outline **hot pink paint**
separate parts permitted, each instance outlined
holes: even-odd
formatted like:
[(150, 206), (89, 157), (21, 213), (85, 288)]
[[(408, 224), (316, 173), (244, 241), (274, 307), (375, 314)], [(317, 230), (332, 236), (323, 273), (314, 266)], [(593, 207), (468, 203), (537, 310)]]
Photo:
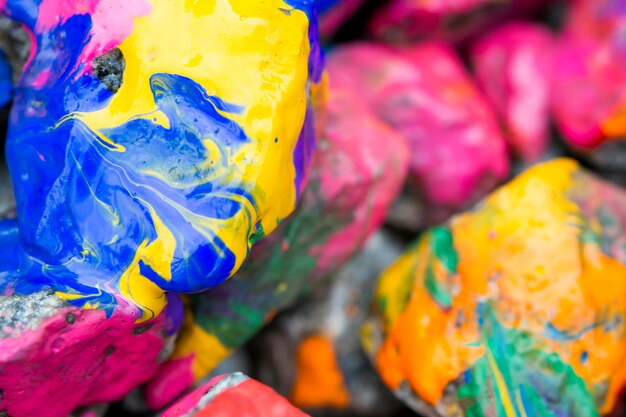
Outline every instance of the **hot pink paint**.
[(489, 33), (474, 44), (471, 50), (471, 54), (476, 77), (482, 89), (493, 105), (506, 128), (506, 135), (513, 150), (524, 159), (530, 161), (537, 160), (544, 152), (549, 139), (549, 108), (553, 61), (553, 38), (551, 33), (542, 26), (530, 23), (511, 23)]
[[(409, 150), (403, 138), (377, 118), (358, 97), (348, 90), (330, 90), (327, 108), (328, 117), (326, 127), (324, 131), (325, 139), (333, 143), (332, 148), (319, 147), (317, 157), (335, 161), (329, 168), (320, 172), (321, 186), (329, 201), (340, 201), (345, 211), (351, 215), (353, 220), (350, 225), (335, 234), (321, 247), (312, 250), (318, 259), (318, 270), (323, 273), (331, 272), (331, 269), (347, 261), (369, 236), (381, 226), (390, 205), (401, 190), (408, 168)], [(332, 155), (323, 154), (331, 151)]]
[(136, 0), (130, 1), (122, 0), (42, 0), (40, 7), (35, 30), (40, 33), (63, 23), (72, 16), (89, 14), (92, 21), (91, 36), (82, 54), (80, 61), (88, 64), (97, 56), (107, 52), (117, 46), (131, 34), (133, 29), (133, 20), (138, 17), (146, 15), (151, 11), (151, 5), (145, 0)]
[(624, 125), (617, 132), (608, 130), (605, 124), (609, 119), (618, 117), (626, 111), (626, 50), (622, 35), (626, 27), (626, 8), (622, 2), (611, 0), (579, 0), (574, 2), (563, 33), (558, 41), (551, 107), (558, 127), (567, 142), (576, 148), (589, 150), (595, 148), (608, 139), (621, 139), (626, 128), (626, 120), (622, 120)]
[(400, 50), (392, 50), (379, 45), (362, 43), (338, 48), (328, 57), (328, 68), (332, 88), (348, 88), (359, 96), (383, 120), (406, 139), (411, 150), (410, 172), (422, 191), (426, 202), (436, 205), (457, 208), (485, 193), (507, 175), (509, 166), (504, 138), (500, 130), (494, 111), (473, 82), (452, 50), (443, 44), (427, 43)]
[(163, 413), (161, 417), (234, 417), (307, 417), (304, 413), (295, 408), (286, 400), (269, 387), (251, 379), (247, 379), (229, 384), (229, 380), (235, 375), (217, 377), (184, 398), (177, 404)]
[(169, 360), (163, 364), (156, 374), (146, 385), (144, 392), (144, 398), (148, 406), (154, 410), (161, 409), (170, 402), (170, 399), (176, 398), (179, 394), (184, 392), (195, 383), (192, 369), (192, 365), (194, 358), (194, 354), (183, 357)]
[(157, 359), (164, 346), (163, 334), (170, 331), (171, 324), (164, 313), (153, 321), (139, 325), (135, 324), (136, 314), (118, 309), (107, 319), (103, 310), (85, 310), (72, 307), (58, 310), (53, 316), (47, 319), (35, 330), (27, 330), (0, 340), (0, 385), (3, 391), (0, 408), (12, 416), (29, 417), (66, 417), (74, 408), (92, 404), (119, 400), (131, 390), (145, 381), (156, 372), (160, 364)]

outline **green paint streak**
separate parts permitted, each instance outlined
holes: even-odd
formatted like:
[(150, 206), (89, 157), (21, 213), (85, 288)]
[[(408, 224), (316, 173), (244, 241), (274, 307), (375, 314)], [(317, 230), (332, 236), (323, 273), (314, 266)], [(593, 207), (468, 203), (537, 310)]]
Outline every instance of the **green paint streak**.
[(430, 263), (426, 270), (426, 275), (424, 283), (426, 288), (430, 295), (439, 306), (443, 309), (451, 309), (453, 301), (452, 296), (448, 293), (446, 289), (437, 279), (434, 273), (432, 263)]
[(318, 261), (311, 249), (324, 246), (332, 236), (342, 230), (353, 221), (352, 212), (346, 212), (339, 202), (331, 202), (332, 206), (328, 206), (318, 187), (312, 183), (307, 190), (300, 205), (292, 216), (267, 238), (270, 243), (264, 241), (256, 250), (254, 258), (247, 261), (233, 278), (209, 292), (192, 296), (192, 302), (197, 323), (208, 333), (214, 335), (228, 348), (236, 348), (247, 342), (266, 323), (271, 312), (281, 310), (292, 304), (300, 297), (308, 293), (313, 286), (326, 278), (319, 273), (317, 267)]
[(431, 239), (430, 241), (431, 249), (436, 257), (446, 269), (451, 274), (457, 273), (458, 263), (458, 255), (454, 247), (454, 239), (450, 229), (442, 227), (435, 227), (431, 232)]
[(424, 284), (426, 289), (437, 304), (443, 309), (448, 309), (452, 308), (453, 298), (445, 283), (440, 282), (437, 278), (434, 271), (434, 260), (438, 261), (447, 271), (448, 277), (457, 273), (458, 265), (458, 255), (454, 247), (454, 241), (452, 233), (448, 228), (440, 227), (435, 227), (430, 233), (430, 248), (434, 257), (430, 257), (426, 268)]
[(253, 246), (264, 237), (266, 236), (263, 228), (261, 223), (259, 222), (257, 225), (255, 232), (253, 233), (249, 240), (251, 245), (252, 246)]
[[(556, 353), (551, 352), (528, 332), (505, 328), (501, 326), (490, 306), (486, 305), (482, 307), (482, 333), (483, 343), (488, 353), (461, 377), (462, 383), (457, 392), (466, 417), (557, 417), (561, 416), (576, 417), (599, 417), (596, 402), (583, 381), (574, 371), (570, 365), (562, 361)], [(505, 398), (510, 398), (508, 411), (513, 410), (513, 415), (507, 412)], [(489, 355), (494, 359), (490, 364)]]

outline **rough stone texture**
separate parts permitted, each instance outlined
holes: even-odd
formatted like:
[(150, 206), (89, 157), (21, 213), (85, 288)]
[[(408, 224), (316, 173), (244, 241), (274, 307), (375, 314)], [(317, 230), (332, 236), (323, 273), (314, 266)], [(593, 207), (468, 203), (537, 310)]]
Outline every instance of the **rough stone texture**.
[(257, 382), (246, 377), (239, 373), (214, 378), (186, 397), (163, 413), (161, 417), (229, 417), (233, 416), (242, 417), (305, 417), (306, 415), (295, 408), (286, 400), (278, 395), (271, 389)]
[(182, 305), (172, 297), (165, 312), (150, 322), (137, 323), (137, 312), (131, 308), (116, 311), (108, 318), (103, 310), (85, 310), (70, 306), (51, 292), (39, 292), (26, 296), (14, 295), (0, 296), (0, 390), (3, 394), (0, 399), (0, 413), (18, 417), (66, 417), (70, 412), (78, 407), (119, 400), (134, 388), (150, 378), (157, 370), (161, 362), (171, 354), (171, 340), (175, 337), (182, 313)]
[(12, 68), (13, 81), (17, 81), (22, 72), (23, 67), (28, 58), (30, 50), (30, 40), (27, 33), (22, 26), (17, 23), (10, 20), (4, 16), (0, 15), (0, 49), (4, 50), (7, 54), (9, 62)]
[[(43, 321), (51, 318), (61, 310), (69, 308), (67, 302), (55, 296), (52, 291), (41, 291), (28, 295), (15, 295), (7, 297), (0, 297), (0, 339), (12, 337), (17, 337), (26, 331), (33, 331), (40, 327)], [(69, 325), (74, 323), (73, 313), (68, 312), (66, 319)]]
[(116, 93), (123, 84), (123, 75), (125, 67), (125, 62), (123, 54), (118, 48), (115, 48), (110, 51), (94, 59), (93, 68), (94, 73), (99, 80), (104, 84), (107, 89), (113, 93)]
[(425, 206), (426, 222), (436, 222), (444, 220), (455, 211), (480, 198), (507, 176), (509, 165), (505, 141), (494, 111), (472, 80), (453, 50), (441, 43), (425, 43), (396, 51), (373, 43), (358, 43), (336, 48), (327, 58), (331, 87), (348, 89), (358, 95), (378, 117), (405, 138), (411, 150), (410, 178), (421, 193)]
[(330, 91), (326, 129), (318, 140), (319, 144), (313, 164), (308, 187), (295, 214), (274, 234), (261, 242), (251, 255), (250, 260), (234, 278), (208, 293), (191, 296), (190, 309), (174, 357), (146, 387), (147, 401), (155, 410), (160, 408), (193, 383), (201, 379), (233, 350), (242, 345), (261, 329), (276, 313), (297, 301), (300, 296), (323, 284), (361, 248), (367, 239), (382, 223), (389, 206), (400, 191), (407, 171), (408, 149), (401, 138), (379, 121), (349, 92)]
[(363, 329), (363, 344), (385, 384), (410, 406), (426, 416), (444, 416), (563, 415), (578, 417), (609, 415), (613, 410), (626, 383), (626, 251), (626, 192), (588, 173), (572, 160), (560, 159), (535, 166), (494, 192), (473, 210), (457, 215), (446, 224), (429, 230), (401, 257), (381, 275), (376, 292), (375, 314)]

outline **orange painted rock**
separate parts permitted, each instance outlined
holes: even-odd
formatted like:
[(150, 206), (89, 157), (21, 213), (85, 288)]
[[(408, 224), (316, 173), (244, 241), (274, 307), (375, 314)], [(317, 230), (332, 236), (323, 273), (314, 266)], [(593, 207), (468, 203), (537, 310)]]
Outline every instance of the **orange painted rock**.
[(591, 417), (610, 414), (626, 381), (626, 193), (590, 174), (569, 159), (561, 159), (535, 166), (489, 196), (472, 211), (458, 215), (445, 225), (430, 230), (381, 276), (376, 293), (376, 315), (364, 328), (363, 342), (384, 382), (413, 408), (429, 416), (499, 417), (504, 416), (552, 416)]

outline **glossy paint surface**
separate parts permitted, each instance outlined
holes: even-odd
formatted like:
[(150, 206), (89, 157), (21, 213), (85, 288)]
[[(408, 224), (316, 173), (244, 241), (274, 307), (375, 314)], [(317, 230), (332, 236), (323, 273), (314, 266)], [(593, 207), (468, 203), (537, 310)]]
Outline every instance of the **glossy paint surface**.
[(377, 308), (381, 322), (373, 322), (370, 331), (380, 324), (383, 338), (379, 347), (373, 339), (365, 339), (365, 344), (374, 354), (377, 369), (387, 385), (397, 390), (405, 380), (413, 395), (423, 402), (421, 406), (447, 416), (598, 416), (612, 411), (626, 381), (626, 253), (623, 247), (626, 237), (626, 193), (586, 172), (571, 160), (562, 159), (535, 166), (492, 194), (474, 210), (457, 216), (446, 225), (431, 230), (382, 275), (377, 292)]
[(357, 43), (335, 49), (328, 57), (328, 69), (331, 87), (347, 89), (358, 95), (378, 117), (405, 138), (411, 150), (410, 173), (428, 204), (457, 209), (487, 192), (507, 175), (509, 166), (505, 139), (500, 129), (495, 113), (466, 70), (454, 51), (443, 43), (431, 42), (396, 50), (372, 43)]
[(11, 75), (11, 68), (7, 61), (5, 53), (0, 49), (0, 109), (4, 106), (10, 101), (13, 89)]
[[(0, 384), (3, 394), (0, 399), (0, 414), (28, 417), (42, 416), (51, 417), (65, 417), (77, 407), (119, 400), (148, 379), (157, 371), (168, 353), (168, 347), (181, 324), (182, 306), (175, 295), (170, 297), (167, 307), (157, 318), (142, 324), (136, 324), (139, 313), (130, 309), (118, 309), (108, 318), (103, 310), (87, 310), (66, 305), (53, 310), (51, 314), (33, 328), (23, 328), (12, 324), (17, 319), (5, 315), (16, 312), (9, 309), (0, 312), (0, 322), (7, 326), (0, 331)], [(50, 298), (56, 298), (52, 293), (35, 306), (29, 305), (20, 308), (36, 308), (42, 311)], [(32, 311), (25, 314), (36, 314)]]
[[(235, 0), (184, 1), (151, 0), (35, 1), (7, 0), (3, 13), (24, 24), (32, 32), (33, 50), (16, 91), (7, 144), (7, 157), (17, 199), (18, 235), (3, 241), (0, 257), (0, 291), (26, 293), (49, 287), (77, 306), (106, 309), (109, 313), (123, 299), (141, 311), (140, 321), (154, 317), (166, 306), (165, 292), (192, 292), (210, 289), (237, 271), (254, 242), (273, 231), (294, 209), (305, 180), (314, 145), (312, 103), (308, 99), (314, 84), (321, 80), (321, 65), (314, 13), (309, 2), (273, 0), (262, 2)], [(15, 224), (1, 224), (0, 229), (12, 235)]]
[(163, 413), (161, 417), (229, 417), (233, 416), (244, 417), (306, 417), (306, 415), (291, 405), (288, 401), (266, 386), (241, 374), (232, 374), (214, 378), (206, 384), (200, 387)]
[(496, 110), (505, 128), (505, 134), (513, 151), (527, 161), (537, 160), (545, 151), (549, 138), (549, 108), (553, 67), (554, 41), (552, 34), (545, 27), (535, 24), (518, 22), (505, 25), (481, 38), (471, 47), (471, 56), (475, 74), (480, 86)]
[(318, 150), (314, 158), (309, 185), (296, 212), (276, 233), (254, 249), (250, 259), (233, 279), (209, 292), (192, 296), (191, 303), (172, 361), (164, 366), (155, 379), (148, 384), (146, 391), (147, 402), (157, 410), (179, 394), (180, 390), (204, 377), (236, 348), (244, 344), (266, 324), (276, 312), (292, 304), (302, 295), (334, 273), (357, 252), (382, 223), (389, 206), (400, 190), (407, 172), (408, 150), (402, 139), (381, 123), (352, 94), (331, 90), (328, 103), (327, 126), (318, 141)]

